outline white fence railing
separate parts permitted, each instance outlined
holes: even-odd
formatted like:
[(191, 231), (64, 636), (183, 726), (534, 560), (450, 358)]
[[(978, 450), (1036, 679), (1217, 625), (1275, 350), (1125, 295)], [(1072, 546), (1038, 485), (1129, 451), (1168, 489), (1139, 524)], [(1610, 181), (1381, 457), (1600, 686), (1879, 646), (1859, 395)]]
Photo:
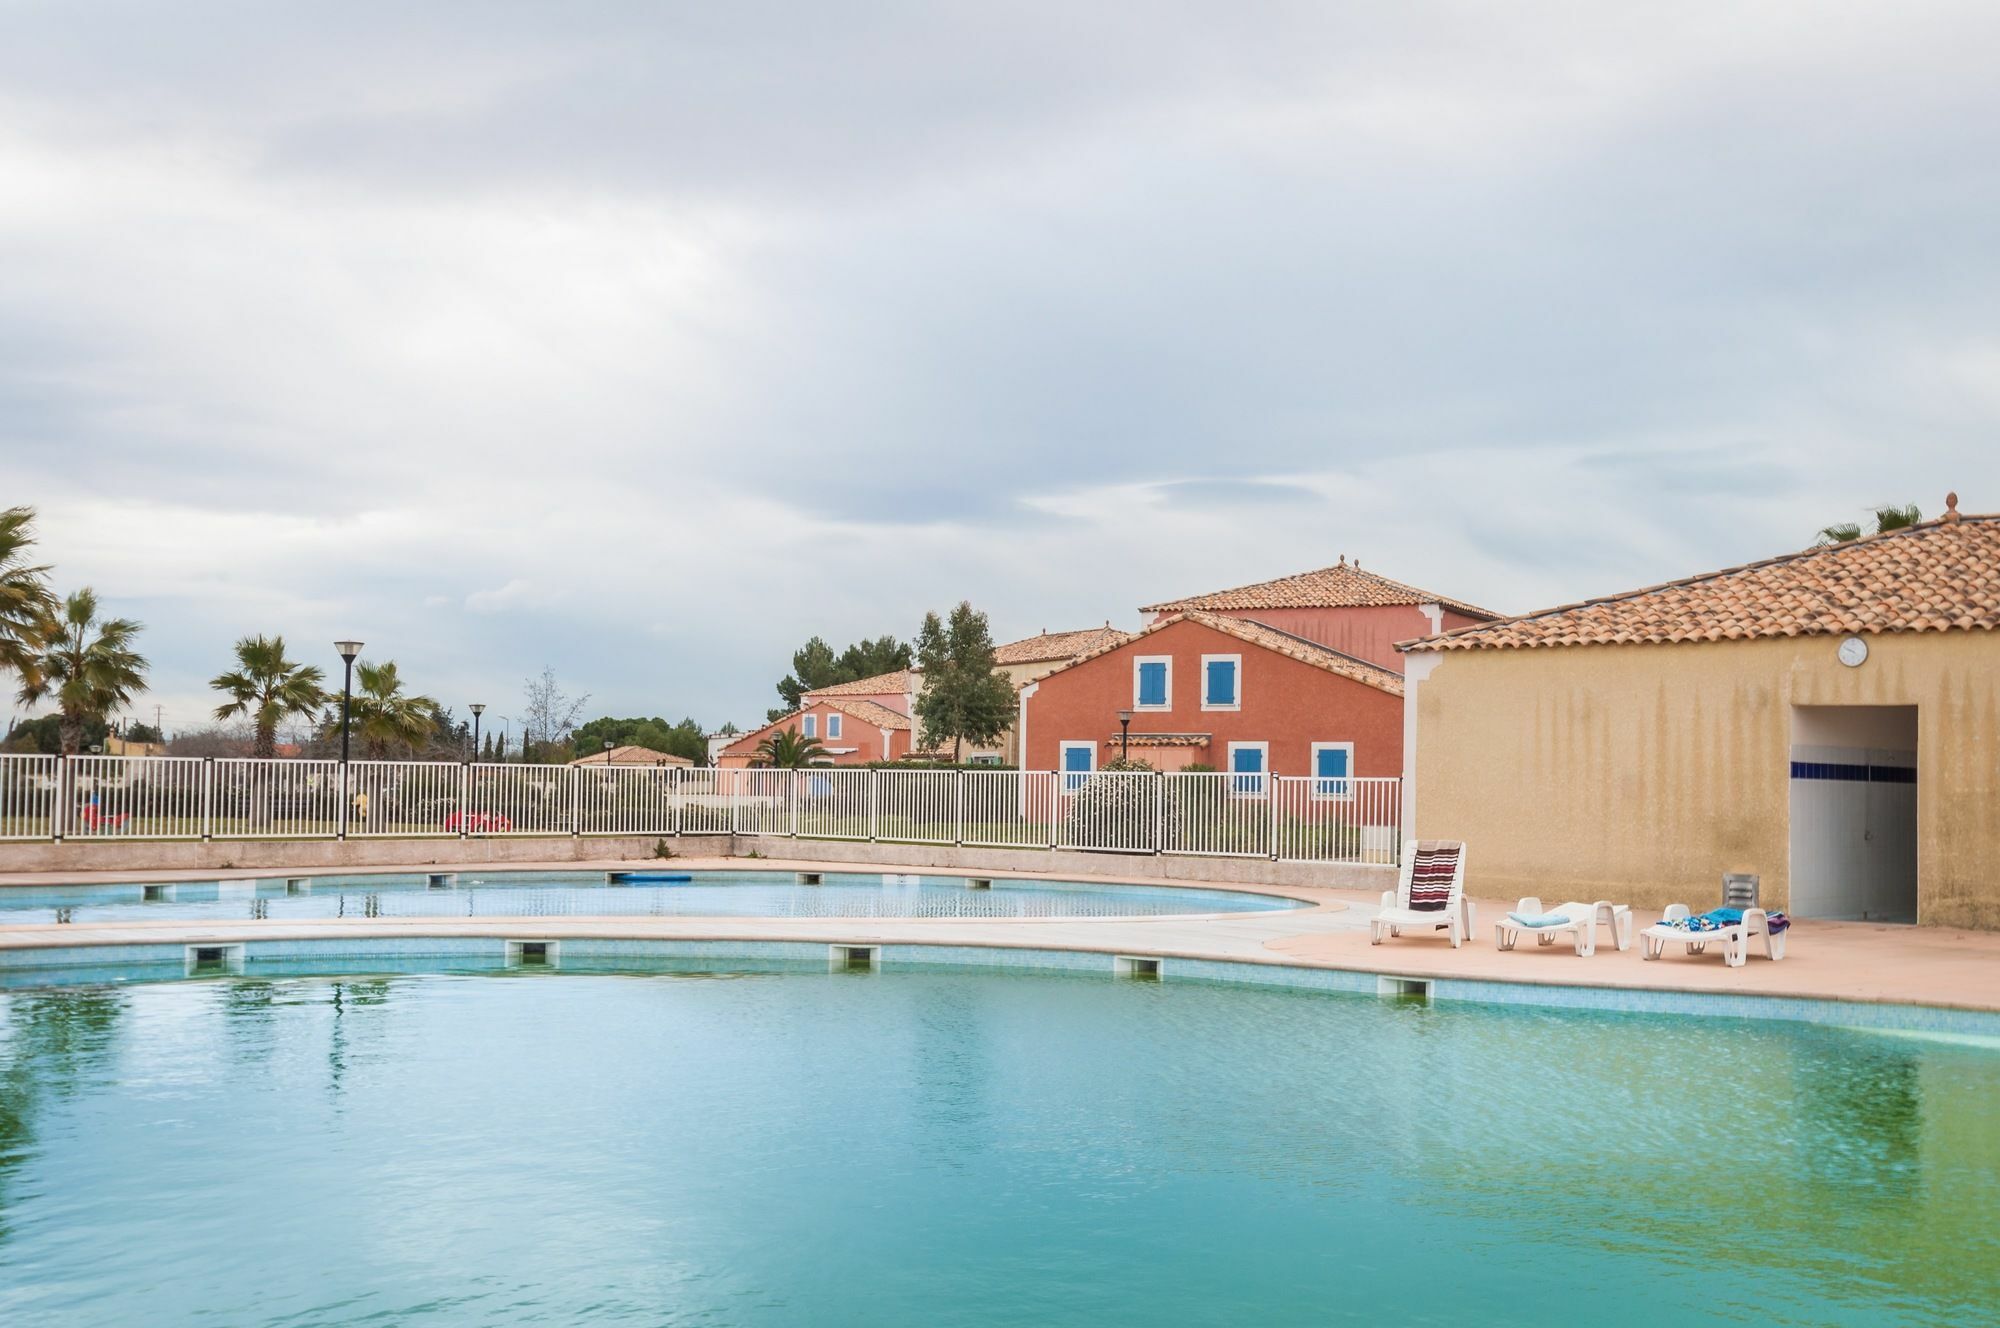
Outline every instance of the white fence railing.
[(6, 754), (0, 756), (0, 840), (48, 839), (54, 836), (59, 785), (59, 758), (53, 756)]
[(204, 831), (214, 838), (327, 838), (340, 832), (340, 765), (332, 760), (217, 759), (209, 773), (209, 818)]
[(1397, 778), (1321, 778), (1221, 772), (1076, 772), (829, 767), (795, 770), (365, 761), (277, 760), (0, 755), (0, 840), (273, 839), (427, 837), (726, 835), (1121, 853), (1271, 858), (1284, 861), (1396, 865), (1400, 855), (1402, 786)]

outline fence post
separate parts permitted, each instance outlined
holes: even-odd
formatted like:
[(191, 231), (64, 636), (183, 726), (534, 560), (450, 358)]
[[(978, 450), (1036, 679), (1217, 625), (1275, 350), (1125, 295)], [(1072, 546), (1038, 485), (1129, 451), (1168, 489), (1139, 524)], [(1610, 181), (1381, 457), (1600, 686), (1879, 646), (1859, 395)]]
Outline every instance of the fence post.
[(210, 842), (212, 838), (213, 814), (213, 776), (215, 764), (215, 757), (203, 757), (200, 804), (201, 836), (202, 842)]
[(1051, 774), (1050, 795), (1049, 849), (1053, 852), (1060, 844), (1060, 824), (1065, 774), (1059, 769)]
[(789, 838), (795, 841), (798, 837), (798, 819), (799, 785), (801, 773), (797, 768), (790, 772), (790, 785), (788, 801), (788, 810)]
[(338, 800), (336, 812), (336, 840), (346, 841), (348, 828), (350, 795), (349, 774), (350, 763), (343, 758), (339, 764), (338, 785)]
[(580, 767), (565, 766), (569, 790), (569, 811), (572, 839), (581, 838), (581, 790)]
[(1163, 854), (1164, 846), (1166, 797), (1167, 793), (1167, 774), (1164, 770), (1155, 772), (1156, 778), (1155, 812), (1153, 831), (1153, 854), (1158, 855)]
[(63, 753), (56, 756), (54, 797), (51, 816), (52, 841), (56, 843), (62, 843), (68, 817), (68, 808), (71, 800), (69, 794), (71, 779), (68, 753)]
[(1272, 861), (1279, 860), (1279, 815), (1280, 807), (1279, 788), (1279, 776), (1269, 771), (1265, 774), (1269, 817), (1269, 855)]
[(879, 801), (878, 792), (881, 770), (877, 767), (869, 767), (869, 831), (868, 838), (871, 843), (877, 842), (879, 827)]
[(962, 848), (966, 842), (965, 829), (965, 779), (966, 771), (961, 767), (955, 771), (955, 844)]
[(683, 833), (683, 819), (681, 809), (681, 793), (680, 789), (684, 775), (691, 775), (691, 769), (669, 768), (667, 772), (669, 777), (665, 784), (668, 791), (667, 817), (665, 822), (669, 828), (667, 832), (677, 838)]
[(463, 840), (469, 838), (469, 820), (471, 800), (471, 762), (461, 762), (460, 781), (457, 802), (457, 814), (459, 826), (459, 837)]

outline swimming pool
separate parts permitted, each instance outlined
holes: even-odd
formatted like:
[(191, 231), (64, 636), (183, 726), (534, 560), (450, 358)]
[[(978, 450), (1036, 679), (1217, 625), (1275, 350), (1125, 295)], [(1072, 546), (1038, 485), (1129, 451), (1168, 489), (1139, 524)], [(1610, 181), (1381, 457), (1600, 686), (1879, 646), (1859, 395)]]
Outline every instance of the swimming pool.
[[(1272, 896), (1211, 889), (1091, 884), (1057, 881), (862, 873), (824, 873), (822, 885), (800, 884), (797, 872), (719, 871), (680, 873), (666, 867), (637, 875), (681, 876), (692, 879), (609, 884), (605, 873), (444, 869), (436, 886), (428, 874), (385, 874), (0, 888), (0, 923), (94, 922), (145, 919), (307, 919), (349, 917), (685, 916), (1021, 918), (1048, 917), (1118, 917), (1283, 910), (1300, 906), (1294, 901)], [(990, 888), (970, 888), (971, 879), (991, 879)]]
[(827, 1324), (1812, 1323), (1967, 1323), (1989, 1314), (2000, 1271), (2000, 1053), (1798, 1024), (1399, 1002), (1200, 985), (974, 974), (787, 973), (748, 976), (591, 974), (233, 979), (0, 994), (0, 1319), (10, 1323)]

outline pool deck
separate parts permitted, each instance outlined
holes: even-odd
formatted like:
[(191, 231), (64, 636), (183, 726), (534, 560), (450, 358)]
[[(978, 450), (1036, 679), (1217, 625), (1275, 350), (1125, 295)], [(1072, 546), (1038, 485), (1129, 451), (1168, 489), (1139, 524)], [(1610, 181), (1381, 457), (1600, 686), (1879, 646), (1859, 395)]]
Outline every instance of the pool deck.
[[(1371, 947), (1366, 926), (1380, 899), (1375, 892), (1203, 882), (1199, 887), (1302, 899), (1313, 907), (1285, 911), (1120, 918), (966, 919), (629, 917), (165, 920), (0, 926), (0, 949), (354, 937), (436, 937), (649, 939), (981, 946), (1065, 950), (1325, 968), (1390, 975), (1918, 1005), (2000, 1012), (2000, 934), (1879, 924), (1803, 921), (1794, 926), (1786, 959), (1770, 963), (1754, 943), (1747, 965), (1731, 970), (1715, 952), (1643, 961), (1637, 944), (1622, 954), (1601, 933), (1597, 955), (1580, 959), (1566, 940), (1503, 952), (1494, 945), (1493, 926), (1516, 901), (1477, 898), (1479, 926), (1474, 943), (1454, 951), (1442, 937), (1410, 937)], [(505, 870), (726, 870), (858, 872), (857, 864), (793, 858), (509, 863)], [(287, 875), (347, 875), (352, 873), (263, 871), (5, 875), (0, 886), (266, 878)], [(1064, 879), (1174, 889), (1171, 883), (1109, 872)], [(439, 867), (370, 868), (367, 874), (425, 873)], [(995, 871), (981, 875), (1034, 879), (1035, 871)], [(1635, 909), (1636, 928), (1657, 920), (1657, 915)]]

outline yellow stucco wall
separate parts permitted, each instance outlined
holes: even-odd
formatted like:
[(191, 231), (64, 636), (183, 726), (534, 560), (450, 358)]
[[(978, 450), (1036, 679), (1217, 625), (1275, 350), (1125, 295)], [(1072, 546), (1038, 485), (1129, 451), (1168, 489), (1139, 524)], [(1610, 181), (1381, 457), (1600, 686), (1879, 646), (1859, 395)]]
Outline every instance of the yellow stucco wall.
[(1857, 669), (1837, 662), (1837, 640), (1827, 637), (1651, 646), (1604, 646), (1436, 652), (1431, 672), (1409, 691), (1415, 742), (1415, 834), (1467, 840), (1470, 889), (1489, 895), (1620, 900), (1647, 907), (1714, 902), (1725, 870), (1760, 873), (1766, 906), (1785, 907), (1789, 898), (1789, 762), (1794, 705), (1913, 705), (1918, 707), (1918, 919), (1924, 924), (2000, 929), (2000, 633), (1966, 632), (1869, 636), (1870, 658)]

